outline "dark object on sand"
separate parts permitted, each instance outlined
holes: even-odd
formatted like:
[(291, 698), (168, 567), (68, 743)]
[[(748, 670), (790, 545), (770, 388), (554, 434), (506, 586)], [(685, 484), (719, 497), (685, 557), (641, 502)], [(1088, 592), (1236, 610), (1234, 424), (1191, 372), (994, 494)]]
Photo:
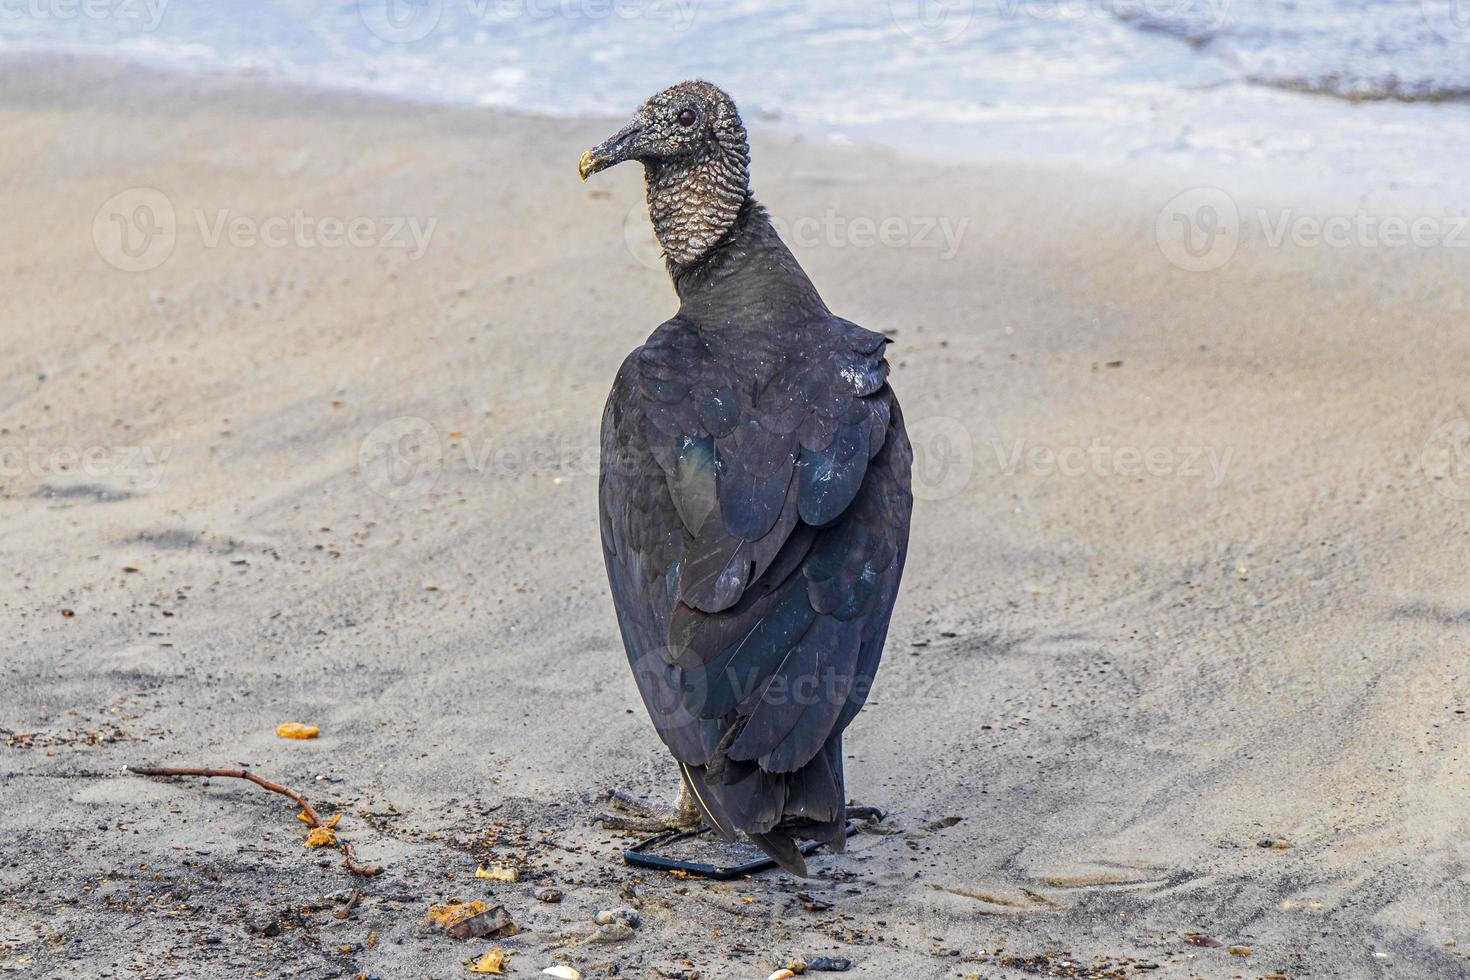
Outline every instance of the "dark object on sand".
[[(655, 849), (665, 845), (694, 838), (709, 832), (709, 826), (694, 830), (684, 831), (670, 831), (648, 839), (624, 851), (624, 861), (631, 866), (666, 871), (678, 871), (690, 876), (722, 881), (739, 879), (779, 866), (778, 862), (770, 856), (738, 864), (720, 865), (674, 859), (655, 853)], [(803, 856), (810, 855), (824, 845), (821, 841), (815, 841), (802, 844), (799, 851)], [(850, 824), (846, 833), (850, 833), (854, 830)]]
[(815, 972), (845, 972), (852, 968), (851, 961), (844, 957), (823, 957), (810, 961), (807, 965), (807, 970)]
[[(628, 659), (656, 729), (679, 763), (683, 785), (678, 809), (653, 823), (667, 829), (691, 829), (701, 819), (730, 841), (742, 830), (784, 868), (805, 875), (801, 838), (843, 849), (847, 822), (840, 736), (864, 703), (877, 668), (904, 562), (909, 528), (911, 451), (883, 355), (888, 338), (832, 314), (749, 192), (747, 135), (730, 97), (711, 84), (684, 82), (652, 97), (625, 128), (581, 157), (581, 177), (631, 159), (644, 164), (650, 215), (681, 305), (622, 365), (604, 412), (599, 512), (606, 565)], [(609, 826), (641, 826), (610, 816)]]

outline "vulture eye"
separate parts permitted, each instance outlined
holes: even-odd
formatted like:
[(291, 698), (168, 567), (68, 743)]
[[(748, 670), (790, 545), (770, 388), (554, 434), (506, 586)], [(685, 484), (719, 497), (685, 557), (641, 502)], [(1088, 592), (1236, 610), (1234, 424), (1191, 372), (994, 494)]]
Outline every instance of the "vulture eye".
[(684, 108), (678, 115), (676, 121), (681, 127), (688, 128), (693, 126), (697, 118), (696, 112), (690, 108)]

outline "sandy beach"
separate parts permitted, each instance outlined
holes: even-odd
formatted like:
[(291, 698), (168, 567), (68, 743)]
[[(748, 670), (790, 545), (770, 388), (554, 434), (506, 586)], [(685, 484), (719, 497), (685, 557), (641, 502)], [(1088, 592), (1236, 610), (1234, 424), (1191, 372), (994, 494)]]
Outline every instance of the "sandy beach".
[[(1354, 206), (1289, 186), (1258, 198), (1224, 186), (1243, 232), (1201, 252), (1159, 242), (1182, 184), (1135, 175), (944, 165), (883, 149), (803, 143), (753, 122), (753, 184), (834, 311), (894, 338), (889, 360), (919, 458), (910, 560), (876, 690), (846, 739), (850, 795), (889, 814), (803, 881), (777, 873), (717, 884), (624, 867), (625, 838), (590, 824), (611, 786), (672, 798), (676, 780), (628, 675), (605, 582), (596, 526), (596, 425), (617, 364), (677, 306), (652, 244), (634, 167), (578, 182), (576, 159), (619, 121), (552, 119), (292, 90), (248, 78), (151, 75), (116, 63), (11, 58), (0, 71), (0, 559), (5, 654), (0, 686), (0, 971), (35, 977), (462, 977), (466, 960), (501, 945), (518, 977), (565, 961), (588, 977), (764, 978), (787, 956), (848, 958), (856, 977), (1449, 977), (1470, 975), (1470, 237), (1441, 222), (1418, 244), (1355, 231), (1346, 245), (1315, 243), (1301, 216), (1354, 218)], [(350, 876), (330, 849), (309, 850), (290, 802), (237, 780), (150, 781), (127, 766), (245, 766), (304, 793), (382, 875)], [(521, 931), (510, 939), (457, 941), (421, 922), (430, 905), (455, 898), (503, 905)], [(641, 914), (632, 938), (592, 943), (597, 912), (629, 904)], [(276, 737), (289, 720), (321, 728), (311, 742)], [(515, 883), (476, 878), (480, 865), (515, 867)]]

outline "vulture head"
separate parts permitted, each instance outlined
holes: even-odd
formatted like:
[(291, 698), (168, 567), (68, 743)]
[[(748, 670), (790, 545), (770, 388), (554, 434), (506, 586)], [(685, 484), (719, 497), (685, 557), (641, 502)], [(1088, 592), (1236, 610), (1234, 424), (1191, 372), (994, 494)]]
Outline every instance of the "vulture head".
[(658, 93), (644, 103), (625, 127), (582, 155), (579, 165), (581, 179), (622, 162), (636, 160), (644, 165), (650, 218), (670, 267), (676, 271), (697, 262), (728, 232), (748, 196), (749, 147), (747, 135), (733, 100), (721, 89), (705, 81), (684, 81)]

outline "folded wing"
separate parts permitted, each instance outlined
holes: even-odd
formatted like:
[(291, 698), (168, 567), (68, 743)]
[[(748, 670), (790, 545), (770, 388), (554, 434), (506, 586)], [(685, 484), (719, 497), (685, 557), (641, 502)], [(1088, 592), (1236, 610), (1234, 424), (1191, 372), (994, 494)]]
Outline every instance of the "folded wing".
[[(844, 797), (839, 736), (862, 705), (876, 670), (903, 564), (908, 532), (910, 450), (887, 378), (883, 336), (837, 319), (812, 327), (799, 358), (724, 355), (719, 342), (674, 320), (624, 363), (605, 412), (600, 500), (604, 551), (625, 645), (641, 693), (661, 737), (678, 759), (712, 826), (743, 830), (794, 871), (792, 833), (841, 845)], [(745, 376), (730, 376), (731, 365), (748, 365)]]

